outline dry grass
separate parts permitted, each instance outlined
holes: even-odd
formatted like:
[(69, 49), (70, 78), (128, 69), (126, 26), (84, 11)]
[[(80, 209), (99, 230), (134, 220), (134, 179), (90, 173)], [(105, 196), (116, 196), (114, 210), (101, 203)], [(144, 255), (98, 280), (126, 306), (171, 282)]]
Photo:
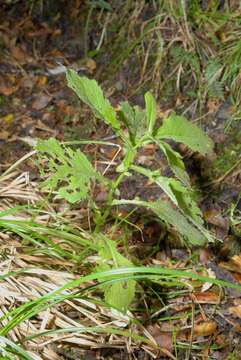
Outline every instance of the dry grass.
[[(208, 282), (202, 287), (203, 281), (208, 281), (200, 275), (211, 275), (188, 259), (174, 262), (168, 257), (160, 258), (149, 258), (142, 270), (148, 271), (149, 266), (156, 266), (152, 269), (169, 271), (159, 275), (145, 273), (141, 278), (146, 278), (147, 282), (140, 283), (135, 302), (132, 307), (125, 315), (104, 303), (102, 290), (97, 284), (106, 281), (95, 276), (87, 277), (85, 282), (81, 281), (89, 273), (95, 274), (95, 266), (99, 259), (93, 235), (87, 231), (81, 230), (79, 213), (65, 210), (65, 217), (57, 212), (63, 205), (57, 200), (50, 205), (46, 200), (46, 195), (38, 189), (38, 184), (31, 182), (27, 173), (23, 173), (13, 170), (2, 176), (0, 183), (0, 191), (2, 199), (0, 215), (0, 321), (1, 325), (0, 336), (1, 351), (5, 359), (47, 359), (52, 360), (69, 358), (78, 359), (85, 358), (87, 349), (94, 351), (97, 359), (106, 347), (113, 352), (114, 356), (123, 356), (134, 359), (138, 358), (137, 352), (146, 359), (156, 359), (164, 355), (171, 359), (178, 359), (179, 355), (202, 354), (210, 347), (210, 336), (204, 336), (201, 345), (195, 333), (206, 328), (215, 335), (217, 327), (215, 312), (217, 307), (221, 306), (223, 296), (219, 286), (225, 284), (213, 278), (214, 286)], [(192, 269), (193, 273), (186, 278), (185, 273), (179, 269)], [(70, 224), (66, 219), (71, 219)]]
[[(55, 305), (47, 304), (46, 309), (25, 320), (21, 321), (8, 332), (8, 339), (16, 344), (20, 344), (32, 359), (60, 359), (61, 349), (77, 346), (82, 349), (78, 354), (85, 353), (85, 349), (102, 349), (106, 347), (116, 349), (127, 349), (130, 353), (139, 346), (151, 354), (156, 345), (150, 334), (146, 330), (143, 337), (149, 345), (135, 340), (126, 328), (131, 322), (132, 313), (124, 315), (113, 309), (109, 309), (94, 299), (90, 300), (75, 296), (71, 290), (66, 290), (62, 293), (66, 299)], [(84, 265), (79, 272), (74, 262), (59, 258), (40, 250), (35, 253), (28, 243), (15, 234), (5, 230), (0, 232), (0, 250), (1, 254), (0, 269), (0, 314), (2, 327), (7, 326), (12, 317), (9, 313), (14, 309), (18, 308), (52, 293), (73, 280), (78, 279), (85, 273)], [(29, 212), (23, 208), (13, 213), (8, 211), (19, 205), (34, 205), (42, 199), (40, 193), (37, 189), (36, 184), (31, 182), (27, 173), (21, 173), (17, 171), (13, 171), (2, 177), (0, 185), (0, 195), (2, 199), (0, 220), (14, 222), (31, 220)], [(46, 226), (47, 230), (51, 225), (51, 217), (38, 215), (35, 219), (36, 223)], [(95, 263), (96, 258), (92, 256), (84, 260), (86, 264)], [(131, 326), (134, 335), (136, 326)], [(61, 240), (56, 238), (55, 241), (61, 244)]]

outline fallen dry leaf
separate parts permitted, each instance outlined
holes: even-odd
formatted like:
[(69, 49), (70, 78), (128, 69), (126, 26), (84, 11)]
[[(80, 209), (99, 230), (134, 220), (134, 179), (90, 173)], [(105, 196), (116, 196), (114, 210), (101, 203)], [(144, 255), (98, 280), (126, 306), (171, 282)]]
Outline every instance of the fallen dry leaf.
[[(213, 285), (213, 284), (209, 282), (205, 282), (202, 286), (202, 287), (201, 291), (204, 292), (210, 289)], [(213, 270), (209, 268), (207, 270), (208, 277), (214, 279), (216, 278), (216, 276)]]
[(163, 118), (164, 118), (168, 117), (173, 110), (174, 109), (168, 109), (161, 111), (163, 110), (158, 109), (158, 117)]
[(234, 271), (240, 274), (241, 274), (241, 254), (237, 255), (235, 255), (231, 258), (229, 262), (233, 267)]
[(235, 316), (236, 317), (240, 318), (241, 320), (241, 305), (236, 306), (230, 307), (229, 308), (229, 313)]
[(189, 302), (188, 304), (178, 305), (173, 306), (173, 313), (178, 313), (180, 312), (189, 311), (191, 307), (191, 305)]
[(241, 273), (233, 273), (234, 278), (241, 284)]
[(27, 58), (26, 53), (19, 47), (15, 46), (11, 46), (11, 53), (12, 55), (19, 63), (24, 64), (26, 62)]
[(45, 86), (46, 85), (48, 81), (48, 77), (44, 75), (42, 75), (38, 77), (37, 80), (37, 85), (41, 87)]
[(197, 323), (194, 327), (194, 334), (197, 336), (209, 336), (215, 333), (217, 329), (217, 325), (215, 321), (210, 321), (212, 320), (205, 322), (198, 324)]
[(89, 58), (88, 60), (87, 58), (86, 65), (86, 66), (91, 73), (95, 71), (97, 66), (95, 61), (93, 59)]
[(149, 326), (148, 329), (149, 333), (150, 333), (158, 345), (162, 348), (170, 352), (171, 353), (173, 349), (172, 334), (172, 332), (165, 332), (161, 331), (160, 327), (156, 324), (155, 325)]
[(2, 82), (0, 85), (0, 94), (4, 95), (5, 96), (9, 96), (16, 92), (18, 88), (17, 86), (5, 86)]
[(35, 80), (36, 81), (34, 77), (28, 76), (27, 77), (23, 77), (19, 82), (19, 86), (25, 89), (27, 89), (32, 90), (35, 84)]
[(200, 252), (200, 256), (199, 258), (201, 263), (205, 265), (207, 265), (207, 264), (211, 259), (211, 253), (209, 249), (201, 249)]
[(219, 334), (215, 339), (215, 343), (218, 345), (225, 346), (223, 345), (228, 344), (228, 340), (227, 336), (226, 336), (223, 334)]
[(171, 333), (162, 333), (160, 332), (155, 338), (156, 343), (162, 348), (168, 350), (170, 352), (172, 352), (173, 348), (172, 335)]
[(212, 304), (216, 304), (220, 303), (220, 295), (214, 292), (208, 291), (210, 292), (201, 292), (195, 293), (193, 294), (197, 303), (201, 304), (205, 304), (207, 303)]
[(149, 145), (145, 145), (144, 150), (145, 154), (148, 155), (154, 155), (156, 152), (158, 148), (156, 144), (147, 144)]
[(100, 152), (105, 155), (105, 157), (109, 159), (110, 160), (112, 160), (116, 155), (118, 151), (116, 148), (117, 147), (108, 147), (108, 148), (107, 150), (107, 146), (106, 148), (102, 148), (101, 147)]
[(64, 74), (66, 71), (66, 67), (63, 65), (59, 65), (53, 68), (48, 69), (48, 73), (55, 76), (57, 75)]
[(209, 209), (204, 212), (204, 217), (207, 222), (223, 229), (228, 229), (229, 227), (229, 223), (228, 218), (223, 217), (221, 214), (219, 209), (211, 208), (213, 209)]
[(48, 105), (52, 98), (50, 96), (46, 95), (41, 95), (35, 99), (32, 105), (33, 109), (38, 110), (40, 110), (44, 108)]
[(43, 28), (33, 31), (28, 31), (26, 35), (31, 38), (37, 37), (41, 37), (46, 36), (50, 34), (51, 34), (52, 30), (48, 28)]
[(232, 257), (232, 258), (225, 262), (221, 262), (220, 261), (219, 266), (227, 270), (241, 274), (241, 256), (240, 254)]
[(212, 100), (214, 99), (210, 100), (207, 103), (208, 111), (211, 113), (215, 113), (218, 109), (220, 106), (220, 101), (216, 100)]
[(8, 131), (2, 130), (0, 132), (0, 140), (5, 140), (9, 138), (10, 133)]
[(231, 259), (237, 266), (241, 267), (241, 254), (237, 255), (234, 255)]

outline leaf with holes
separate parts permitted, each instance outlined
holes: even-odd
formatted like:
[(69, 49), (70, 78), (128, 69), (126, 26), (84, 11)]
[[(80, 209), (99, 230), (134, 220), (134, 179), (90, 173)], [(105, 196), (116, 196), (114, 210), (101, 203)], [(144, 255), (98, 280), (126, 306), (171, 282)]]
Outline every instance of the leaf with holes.
[(102, 176), (94, 168), (86, 156), (79, 150), (73, 150), (70, 148), (66, 148), (55, 139), (52, 138), (48, 140), (42, 140), (38, 142), (37, 149), (39, 152), (39, 158), (45, 159), (47, 154), (48, 160), (48, 166), (47, 173), (52, 174), (43, 182), (43, 187), (51, 191), (56, 191), (60, 198), (63, 198), (72, 203), (88, 198), (92, 180), (97, 179), (103, 182)]

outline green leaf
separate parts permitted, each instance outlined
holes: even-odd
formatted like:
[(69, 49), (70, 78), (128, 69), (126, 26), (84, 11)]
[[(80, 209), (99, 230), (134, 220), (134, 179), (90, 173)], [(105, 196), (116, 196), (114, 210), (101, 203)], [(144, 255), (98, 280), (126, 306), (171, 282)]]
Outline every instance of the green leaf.
[(134, 144), (137, 131), (137, 129), (135, 121), (135, 113), (133, 107), (126, 101), (121, 103), (121, 109), (120, 114), (122, 122), (124, 123), (128, 130), (131, 142)]
[(129, 280), (127, 281), (122, 281), (115, 283), (114, 283), (106, 288), (105, 293), (105, 299), (107, 303), (113, 306), (119, 310), (125, 312), (128, 310), (129, 306), (135, 295), (135, 288), (136, 282), (133, 280)]
[(142, 174), (147, 177), (151, 182), (155, 182), (156, 184), (160, 186), (160, 187), (165, 193), (173, 202), (177, 207), (178, 205), (178, 203), (170, 185), (172, 181), (176, 181), (174, 179), (166, 177), (161, 176), (159, 171), (158, 170), (154, 171), (152, 171), (143, 167), (142, 167), (134, 165), (130, 168), (137, 172)]
[(95, 80), (91, 80), (86, 77), (80, 77), (73, 69), (67, 69), (66, 73), (68, 85), (78, 96), (78, 97), (92, 109), (97, 117), (105, 121), (109, 125), (113, 127), (116, 130), (120, 129), (120, 124), (116, 116), (115, 109), (111, 105), (108, 99), (105, 98), (102, 90)]
[(176, 115), (177, 114), (173, 114), (165, 119), (162, 126), (158, 130), (156, 135), (156, 139), (161, 139), (165, 138), (167, 139), (171, 139), (175, 141), (183, 143), (189, 147), (194, 151), (199, 152), (204, 155), (211, 153), (213, 150), (213, 142), (200, 128), (188, 121), (185, 117)]
[(191, 220), (186, 218), (181, 212), (175, 209), (167, 202), (161, 201), (149, 202), (133, 199), (135, 200), (128, 200), (122, 199), (120, 200), (114, 200), (111, 205), (116, 205), (131, 204), (137, 206), (142, 206), (148, 209), (153, 211), (157, 216), (169, 226), (171, 226), (186, 240), (189, 245), (194, 246), (202, 246), (206, 244), (208, 240), (213, 241), (211, 235), (202, 227), (198, 224), (194, 224)]
[(146, 116), (148, 124), (148, 131), (151, 135), (153, 132), (156, 121), (157, 113), (156, 105), (156, 102), (153, 96), (150, 92), (147, 92), (145, 95), (146, 112)]
[(190, 181), (189, 176), (185, 169), (185, 166), (182, 159), (181, 155), (177, 152), (173, 150), (169, 144), (162, 141), (157, 142), (161, 149), (163, 151), (172, 170), (175, 175), (185, 186), (190, 187)]
[(79, 150), (74, 151), (70, 148), (66, 148), (55, 139), (53, 138), (47, 140), (41, 140), (38, 142), (37, 149), (39, 152), (40, 159), (49, 159), (47, 173), (48, 176), (42, 186), (51, 191), (56, 191), (60, 198), (63, 198), (72, 203), (86, 199), (89, 195), (90, 186), (93, 179), (103, 180), (102, 176), (97, 172), (84, 154)]
[(127, 127), (132, 144), (135, 144), (137, 139), (138, 141), (146, 132), (146, 112), (138, 106), (136, 106), (132, 107), (127, 101), (121, 103), (121, 113), (120, 111), (121, 118), (126, 127)]
[[(127, 281), (123, 281), (116, 283), (105, 285), (103, 287), (104, 291), (105, 299), (107, 303), (121, 311), (126, 312), (128, 309), (130, 304), (133, 300), (135, 295), (136, 282), (133, 280), (129, 280)], [(116, 268), (127, 267), (134, 266), (127, 258), (120, 254), (116, 247), (116, 243), (103, 235), (99, 235), (98, 242), (100, 247), (99, 254), (101, 260), (97, 268), (98, 271), (104, 271)], [(111, 276), (108, 280), (112, 280), (116, 277)]]
[(182, 183), (177, 180), (173, 178), (165, 177), (160, 174), (159, 170), (154, 171), (138, 166), (133, 165), (131, 168), (136, 171), (148, 177), (151, 181), (156, 183), (165, 193), (168, 196), (175, 206), (179, 207), (186, 215), (192, 217), (194, 221), (195, 221), (199, 224), (203, 224), (202, 215), (201, 211), (196, 203), (195, 199), (194, 201), (192, 190), (182, 185)]
[(170, 187), (172, 190), (176, 200), (179, 208), (187, 215), (191, 217), (197, 224), (203, 225), (203, 222), (202, 213), (197, 204), (193, 196), (193, 194), (191, 190), (183, 186), (180, 182), (175, 180), (176, 179), (171, 179), (170, 183)]

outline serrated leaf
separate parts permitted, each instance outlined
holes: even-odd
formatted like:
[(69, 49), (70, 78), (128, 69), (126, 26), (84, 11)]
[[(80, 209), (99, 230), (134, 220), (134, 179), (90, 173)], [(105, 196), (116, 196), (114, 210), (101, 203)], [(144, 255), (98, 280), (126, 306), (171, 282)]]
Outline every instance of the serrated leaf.
[(176, 115), (177, 114), (173, 114), (165, 119), (162, 126), (158, 130), (156, 134), (156, 139), (171, 139), (175, 141), (180, 142), (186, 145), (195, 151), (199, 152), (204, 155), (211, 153), (213, 150), (213, 142), (200, 128), (188, 121), (185, 117)]
[(60, 160), (66, 160), (65, 152), (63, 147), (61, 147), (61, 145), (55, 138), (51, 138), (47, 140), (39, 140), (37, 144), (36, 149), (41, 152), (43, 152), (49, 154), (49, 155), (54, 154), (59, 157)]
[(192, 189), (183, 186), (181, 182), (173, 178), (161, 176), (160, 172), (158, 170), (154, 171), (138, 166), (133, 165), (132, 169), (148, 177), (151, 181), (156, 183), (164, 192), (168, 196), (175, 206), (179, 207), (185, 214), (191, 217), (199, 224), (203, 224), (202, 215), (201, 211), (192, 196)]
[(114, 200), (111, 205), (116, 205), (131, 204), (137, 206), (142, 206), (148, 209), (153, 211), (157, 216), (169, 226), (171, 226), (186, 240), (189, 245), (194, 246), (202, 246), (206, 244), (207, 240), (212, 240), (212, 238), (204, 228), (203, 228), (197, 223), (197, 227), (182, 214), (178, 210), (173, 208), (170, 204), (161, 200), (153, 202), (147, 202), (139, 200), (128, 200), (123, 199), (119, 200)]
[(92, 109), (97, 117), (105, 121), (108, 125), (112, 126), (116, 130), (120, 129), (120, 124), (116, 116), (115, 110), (111, 105), (108, 99), (105, 98), (102, 90), (95, 80), (91, 80), (86, 77), (80, 77), (73, 69), (67, 69), (66, 74), (68, 85), (78, 96), (78, 97)]
[(134, 106), (135, 120), (136, 127), (137, 129), (136, 134), (137, 132), (137, 137), (140, 138), (145, 134), (146, 130), (146, 115), (145, 111), (138, 106)]
[(176, 179), (171, 179), (170, 183), (170, 187), (172, 190), (175, 196), (175, 198), (178, 204), (178, 206), (185, 214), (189, 216), (197, 223), (201, 225), (203, 224), (203, 222), (202, 213), (192, 195), (193, 195), (191, 191), (187, 188), (183, 186), (180, 182), (175, 180)]
[(140, 139), (146, 132), (147, 131), (146, 120), (146, 112), (138, 106), (136, 106), (132, 107), (127, 101), (121, 103), (121, 113), (120, 111), (121, 118), (123, 122), (126, 126), (128, 130), (129, 134), (132, 144), (135, 144), (136, 140)]
[(163, 177), (158, 170), (154, 171), (152, 171), (143, 167), (142, 167), (134, 165), (131, 168), (135, 171), (147, 177), (151, 182), (155, 182), (164, 192), (172, 201), (177, 207), (178, 205), (178, 203), (170, 185), (171, 183), (171, 181), (175, 181), (174, 179), (167, 177)]
[(158, 144), (164, 153), (166, 157), (170, 167), (175, 175), (185, 186), (190, 187), (190, 181), (188, 173), (186, 172), (184, 163), (180, 154), (172, 149), (170, 145), (162, 141), (158, 141)]
[(126, 101), (121, 103), (121, 110), (120, 112), (121, 118), (128, 130), (131, 142), (134, 144), (137, 131), (137, 128), (135, 120), (135, 115), (134, 108)]
[(150, 92), (147, 92), (145, 95), (146, 113), (146, 117), (148, 125), (148, 131), (151, 135), (152, 134), (156, 122), (157, 112), (156, 106), (156, 102), (153, 96)]
[(97, 172), (84, 154), (79, 150), (74, 151), (70, 148), (66, 148), (53, 138), (48, 140), (42, 140), (38, 142), (37, 149), (41, 158), (49, 157), (48, 168), (49, 177), (43, 182), (43, 187), (51, 191), (56, 191), (61, 199), (63, 198), (72, 203), (88, 198), (91, 182), (94, 179), (102, 180), (101, 175)]

